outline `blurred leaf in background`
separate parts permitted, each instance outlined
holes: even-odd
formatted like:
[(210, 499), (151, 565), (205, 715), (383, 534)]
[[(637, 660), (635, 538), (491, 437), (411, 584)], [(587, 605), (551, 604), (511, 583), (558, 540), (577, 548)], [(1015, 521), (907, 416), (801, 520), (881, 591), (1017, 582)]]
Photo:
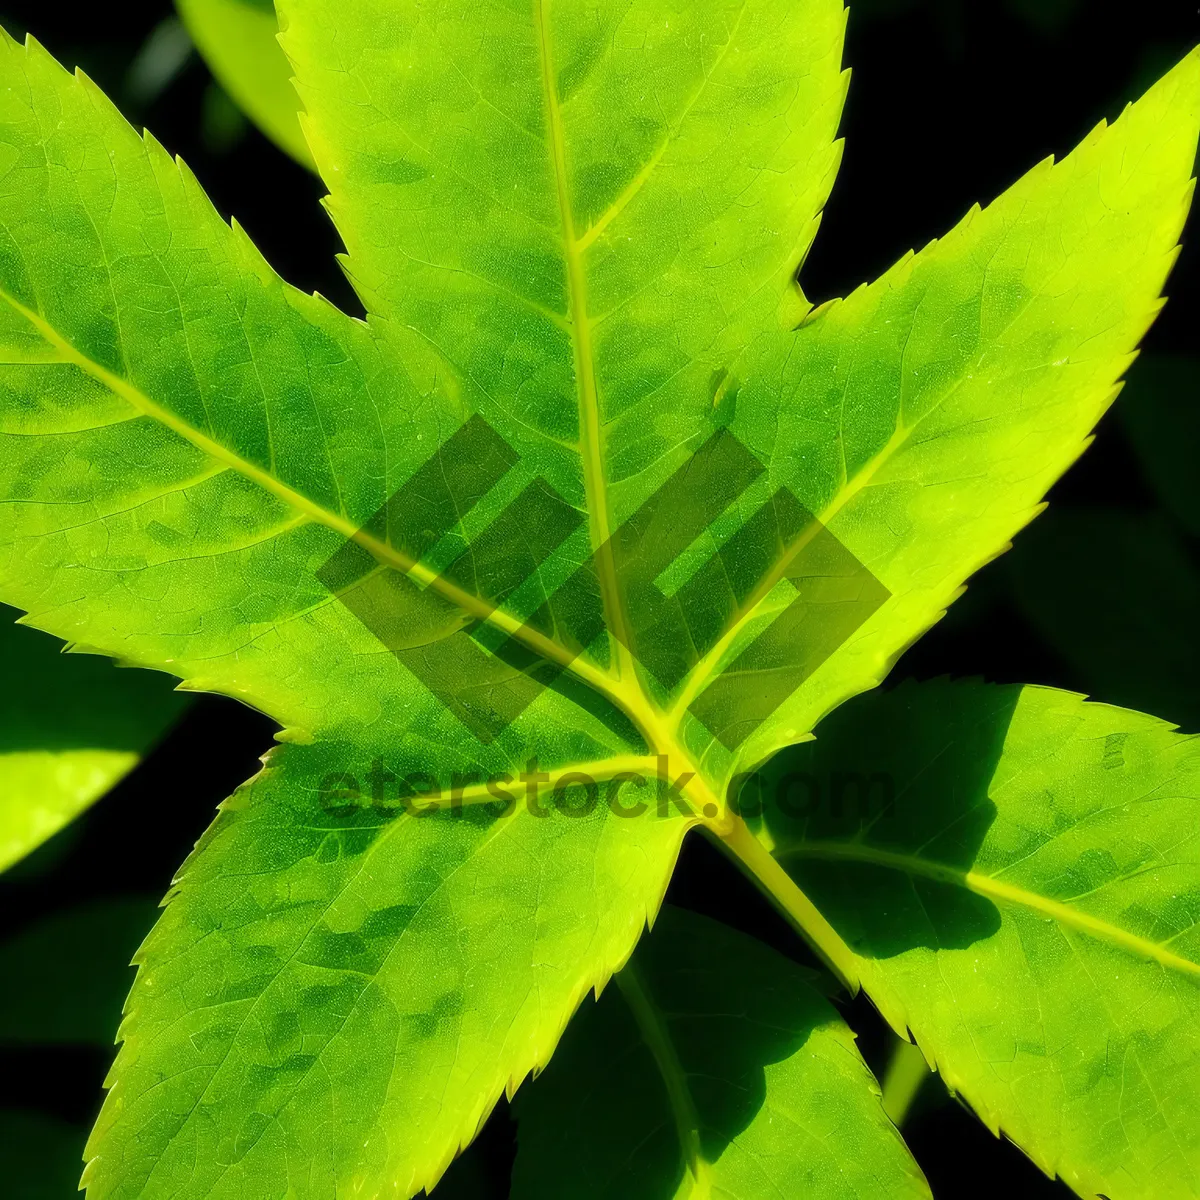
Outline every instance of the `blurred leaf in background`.
[(1196, 459), (1200, 438), (1200, 362), (1189, 358), (1146, 356), (1134, 368), (1116, 408), (1145, 480), (1161, 502), (1164, 511), (1137, 512), (1115, 506), (1127, 501), (1134, 479), (1115, 487), (1111, 507), (1054, 506), (1025, 532), (1003, 564), (1018, 606), (1043, 639), (1067, 661), (1085, 690), (1106, 702), (1146, 711), (1181, 725), (1188, 732), (1200, 732), (1200, 640), (1196, 633), (1196, 615), (1200, 610), (1200, 487)]
[(0, 772), (0, 871), (23, 857), (81, 813), (124, 776), (182, 712), (188, 699), (173, 690), (168, 676), (118, 668), (108, 659), (82, 653), (60, 654), (61, 643), (41, 632), (15, 623), (16, 610), (0, 607)]
[(1181, 725), (1188, 732), (1200, 731), (1200, 647), (1195, 636), (1196, 613), (1200, 612), (1200, 573), (1190, 547), (1159, 514), (1139, 516), (1114, 508), (1063, 509), (1043, 517), (1027, 530), (1018, 549), (1014, 550), (1007, 568), (1018, 604), (1042, 637), (1060, 652), (1089, 694), (1108, 703), (1148, 712)]
[(1200, 379), (1200, 360), (1179, 356), (1146, 356), (1137, 363), (1117, 407), (1117, 414), (1139, 458), (1144, 478), (1156, 491), (1164, 507), (1193, 537), (1200, 538)]
[(154, 27), (131, 64), (126, 76), (126, 93), (130, 100), (142, 107), (151, 104), (169, 87), (186, 65), (193, 49), (188, 32), (177, 18), (168, 17)]
[(1007, 0), (1007, 7), (1030, 26), (1044, 33), (1054, 35), (1061, 32), (1082, 7), (1083, 0)]
[[(129, 962), (157, 915), (157, 899), (145, 897), (118, 897), (69, 908), (34, 922), (0, 942), (0, 1047), (39, 1048), (93, 1046), (102, 1051), (110, 1046), (134, 972)], [(0, 1194), (6, 1200), (67, 1200), (77, 1192), (87, 1128), (43, 1111), (0, 1107)]]
[(291, 82), (292, 70), (276, 38), (278, 28), (271, 0), (176, 0), (178, 11), (201, 54), (226, 92), (272, 140), (303, 165), (312, 167), (312, 160), (297, 117), (298, 99)]
[(158, 915), (158, 900), (152, 897), (114, 897), (67, 909), (32, 923), (0, 943), (0, 978), (8, 985), (0, 989), (0, 1044), (77, 1045), (112, 1046), (122, 1007), (133, 979), (132, 957)]
[(44, 1113), (13, 1109), (0, 1109), (0, 1174), (5, 1200), (65, 1200), (77, 1194), (81, 1157), (87, 1130)]
[[(930, 11), (943, 25), (958, 27), (971, 6), (979, 0), (856, 0), (850, 7), (855, 18), (893, 17), (910, 15), (921, 10)], [(1002, 0), (1001, 6), (1035, 30), (1052, 36), (1060, 33), (1082, 8), (1082, 0)]]

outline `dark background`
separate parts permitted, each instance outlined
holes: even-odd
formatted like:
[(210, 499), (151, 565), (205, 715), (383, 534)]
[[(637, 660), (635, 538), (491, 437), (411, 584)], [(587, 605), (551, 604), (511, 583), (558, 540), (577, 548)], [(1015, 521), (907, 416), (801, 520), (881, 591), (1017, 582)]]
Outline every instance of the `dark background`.
[[(1110, 116), (1200, 39), (1200, 17), (1194, 0), (1140, 0), (1113, 17), (1094, 0), (863, 0), (852, 9), (847, 57), (855, 73), (843, 129), (848, 141), (844, 166), (803, 282), (818, 303), (874, 277), (904, 252), (947, 230), (974, 202), (991, 200), (1044, 155), (1066, 153), (1100, 117)], [(98, 1107), (112, 1051), (95, 1031), (114, 1028), (116, 998), (132, 975), (123, 965), (175, 869), (211, 818), (215, 804), (255, 770), (272, 737), (273, 723), (232, 701), (200, 697), (180, 725), (139, 769), (88, 815), (0, 881), (0, 947), (55, 914), (108, 901), (130, 927), (103, 961), (98, 942), (39, 975), (35, 963), (0, 977), (0, 994), (42, 996), (66, 988), (80, 1028), (36, 1047), (0, 1030), (0, 1108), (44, 1114), (62, 1137), (44, 1143), (58, 1157), (24, 1184), (16, 1168), (0, 1191), (19, 1200), (72, 1195), (76, 1164), (58, 1148), (79, 1144)], [(236, 216), (284, 278), (359, 311), (333, 260), (337, 239), (318, 204), (322, 186), (241, 120), (172, 24), (168, 0), (131, 0), (77, 9), (53, 0), (0, 0), (0, 19), (14, 35), (30, 30), (63, 62), (82, 65), (130, 116), (188, 161), (223, 214)], [(1053, 587), (1060, 607), (1085, 612), (1100, 603), (1084, 578), (1038, 581), (1023, 542), (1014, 553), (984, 571), (946, 619), (899, 663), (894, 679), (951, 674), (1066, 687), (1148, 709), (1197, 730), (1200, 706), (1185, 693), (1154, 695), (1154, 684), (1127, 678), (1055, 643), (1022, 596)], [(1048, 1181), (1010, 1145), (996, 1139), (933, 1083), (904, 1131), (940, 1200), (991, 1195), (1066, 1198), (1065, 1186)], [(1117, 413), (1106, 421), (1096, 445), (1053, 493), (1054, 508), (1034, 526), (1044, 558), (1055, 559), (1069, 528), (1058, 514), (1119, 509), (1135, 529), (1157, 521), (1177, 540), (1186, 569), (1200, 571), (1197, 544), (1161, 509)], [(717, 852), (697, 837), (686, 850), (669, 898), (757, 933), (802, 960), (804, 948)], [(1170, 287), (1173, 300), (1149, 337), (1148, 352), (1190, 355), (1200, 308), (1200, 239), (1192, 232)], [(512, 1155), (512, 1125), (500, 1110), (471, 1155), (487, 1177), (501, 1180)], [(882, 1073), (889, 1038), (867, 1000), (847, 1006), (869, 1062)], [(1104, 607), (1131, 606), (1119, 627), (1162, 626), (1161, 596), (1132, 586)], [(1113, 548), (1097, 544), (1093, 558), (1115, 580), (1136, 574)], [(0, 1178), (7, 1158), (39, 1149), (38, 1133), (0, 1150)], [(1156, 667), (1155, 648), (1135, 646), (1136, 656)], [(1190, 627), (1178, 654), (1197, 655)], [(457, 1166), (458, 1186), (476, 1168)]]

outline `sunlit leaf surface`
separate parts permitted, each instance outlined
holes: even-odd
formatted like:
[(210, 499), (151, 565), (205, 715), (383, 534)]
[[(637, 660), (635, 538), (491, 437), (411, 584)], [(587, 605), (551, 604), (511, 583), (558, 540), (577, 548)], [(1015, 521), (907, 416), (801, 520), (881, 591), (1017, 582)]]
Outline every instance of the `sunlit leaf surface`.
[[(728, 807), (728, 782), (884, 676), (895, 658), (1035, 513), (1047, 489), (1081, 451), (1158, 306), (1188, 204), (1200, 102), (1200, 58), (1189, 58), (1119, 120), (847, 299), (813, 309), (794, 281), (840, 161), (841, 0), (540, 0), (516, 7), (452, 0), (280, 0), (278, 21), (305, 112), (303, 124), (368, 322), (286, 286), (153, 137), (137, 135), (87, 79), (69, 76), (37, 45), (0, 44), (1, 593), (49, 632), (251, 703), (279, 721), (284, 746), (233, 796), (179, 875), (164, 916), (145, 944), (86, 1178), (93, 1200), (259, 1200), (414, 1193), (434, 1182), (503, 1093), (546, 1064), (574, 1008), (624, 964), (663, 896), (684, 832), (701, 822), (734, 847), (847, 981), (860, 963)], [(388, 504), (427, 471), (426, 506)]]

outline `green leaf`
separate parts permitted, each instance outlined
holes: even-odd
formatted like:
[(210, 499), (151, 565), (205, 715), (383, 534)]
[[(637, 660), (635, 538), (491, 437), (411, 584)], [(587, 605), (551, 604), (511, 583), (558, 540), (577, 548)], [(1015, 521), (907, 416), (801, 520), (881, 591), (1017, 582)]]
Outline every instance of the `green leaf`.
[(513, 1177), (512, 1200), (552, 1198), (655, 1200), (699, 1196), (746, 1200), (769, 1196), (841, 1198), (885, 1196), (892, 1200), (930, 1196), (928, 1186), (881, 1107), (878, 1086), (857, 1053), (853, 1036), (806, 972), (759, 943), (712, 921), (667, 906), (651, 934), (600, 999), (576, 1017), (549, 1069), (518, 1098), (519, 1150)]
[(291, 69), (277, 41), (278, 27), (272, 2), (263, 0), (176, 0), (176, 7), (192, 39), (220, 84), (270, 139), (303, 165), (312, 168), (313, 162), (297, 117), (299, 102), (291, 82)]
[(680, 834), (681, 821), (621, 821), (601, 812), (584, 819), (504, 818), (483, 804), (419, 819), (369, 809), (333, 816), (319, 805), (323, 777), (344, 767), (354, 747), (286, 747), (273, 753), (263, 775), (233, 798), (183, 871), (165, 914), (137, 957), (141, 966), (108, 1099), (89, 1148), (88, 1187), (103, 1196), (242, 1197), (262, 1195), (281, 1170), (304, 1175), (316, 1196), (351, 1178), (387, 1181), (407, 1196), (432, 1183), (487, 1116), (499, 1093), (547, 1061), (568, 1014), (621, 963), (661, 899)]
[[(313, 145), (370, 319), (363, 324), (285, 285), (151, 137), (138, 138), (88, 80), (66, 75), (38, 45), (0, 44), (0, 497), (0, 587), (40, 628), (263, 708), (286, 743), (229, 803), (180, 875), (164, 917), (145, 946), (87, 1176), (92, 1199), (272, 1197), (284, 1177), (300, 1198), (431, 1186), (503, 1092), (543, 1066), (579, 1000), (625, 962), (664, 892), (684, 833), (699, 822), (754, 856), (724, 794), (733, 773), (808, 731), (828, 708), (879, 680), (897, 653), (941, 614), (972, 570), (1002, 549), (1081, 448), (1154, 313), (1187, 207), (1200, 104), (1200, 56), (1188, 59), (1115, 124), (846, 301), (812, 312), (793, 281), (837, 168), (844, 12), (838, 0), (567, 2), (502, 9), (455, 1), (285, 0), (281, 18)], [(833, 965), (849, 974), (854, 961), (794, 887), (780, 897)], [(595, 635), (575, 637), (574, 601), (603, 609)], [(440, 785), (438, 813), (416, 816), (421, 776)], [(367, 624), (400, 597), (380, 637)]]
[[(24, 364), (6, 371), (3, 570), (6, 586), (61, 635), (179, 673), (191, 688), (220, 690), (268, 709), (303, 746), (287, 747), (216, 825), (151, 941), (91, 1171), (93, 1194), (126, 1195), (180, 1180), (242, 1196), (249, 1180), (274, 1177), (279, 1146), (259, 1122), (278, 1111), (318, 1177), (344, 1178), (361, 1168), (412, 1192), (433, 1181), (503, 1091), (545, 1061), (571, 1010), (624, 959), (663, 894), (686, 821), (619, 821), (605, 811), (575, 821), (503, 820), (478, 807), (469, 819), (407, 820), (399, 802), (349, 817), (326, 811), (328, 775), (426, 772), (518, 775), (539, 761), (549, 786), (527, 785), (546, 801), (565, 773), (586, 763), (599, 781), (647, 761), (629, 750), (629, 735), (554, 692), (521, 733), (481, 746), (313, 574), (425, 457), (464, 410), (433, 378), (420, 391), (363, 325), (281, 285), (243, 237), (218, 220), (193, 180), (152, 141), (139, 139), (86, 80), (69, 78), (39, 49), (4, 44), (0, 69), (18, 84), (0, 98), (6, 144), (24, 146), (25, 161), (3, 178), (3, 222), (25, 254), (7, 259), (8, 354)], [(388, 1009), (408, 1064), (362, 1054)], [(207, 1173), (193, 1171), (190, 1146), (198, 1128), (217, 1140)], [(283, 1048), (302, 1015), (320, 1026), (312, 1052)], [(104, 173), (49, 169), (47, 162), (105, 162)], [(323, 1123), (331, 1103), (346, 1122), (334, 1138)], [(290, 1063), (270, 1090), (262, 1067)], [(52, 108), (63, 119), (44, 132), (37, 113)], [(413, 962), (430, 966), (423, 989), (413, 987)], [(234, 1096), (223, 1088), (230, 1078), (249, 1080)], [(502, 918), (512, 933), (498, 940), (492, 925)], [(231, 926), (231, 896), (243, 906)]]
[(1072, 667), (1080, 684), (1095, 696), (1179, 722), (1188, 732), (1200, 730), (1200, 646), (1196, 634), (1196, 615), (1200, 608), (1200, 567), (1186, 542), (1160, 514), (1136, 515), (1114, 509), (1054, 509), (1024, 535), (1004, 566), (1022, 613)]
[(1200, 362), (1193, 358), (1160, 355), (1142, 357), (1133, 371), (1117, 411), (1143, 465), (1145, 478), (1156, 491), (1165, 507), (1194, 535), (1200, 537), (1200, 483), (1195, 470), (1195, 457), (1192, 451), (1200, 437), (1200, 408), (1195, 401), (1200, 392)]
[(5, 665), (5, 686), (0, 689), (0, 870), (7, 868), (54, 835), (119, 781), (182, 712), (186, 700), (158, 681), (138, 672), (114, 670), (112, 664), (84, 654), (61, 655), (48, 637), (14, 623), (15, 612), (0, 607), (0, 657)]
[(1082, 1196), (1181, 1200), (1200, 1191), (1200, 896), (1200, 742), (1153, 718), (1047, 689), (938, 682), (865, 698), (822, 724), (816, 742), (783, 755), (772, 767), (764, 831), (775, 853), (859, 956), (862, 984), (898, 1033), (909, 1029), (950, 1088), (960, 1093), (994, 1132), (1003, 1131), (1049, 1173), (1057, 1173)]
[[(829, 575), (806, 529), (751, 589), (735, 590), (715, 646), (697, 655), (683, 625), (631, 630), (688, 665), (688, 676), (664, 708), (719, 789), (738, 764), (712, 736), (741, 737), (736, 759), (752, 762), (805, 734), (828, 708), (881, 679), (892, 659), (939, 616), (970, 572), (1003, 549), (1082, 447), (1155, 311), (1189, 200), (1200, 102), (1198, 58), (1188, 59), (1109, 131), (1101, 127), (1060, 167), (1043, 164), (986, 212), (974, 212), (952, 235), (791, 334), (775, 318), (806, 309), (789, 282), (829, 187), (830, 139), (842, 92), (835, 66), (842, 17), (836, 4), (750, 3), (736, 19), (716, 1), (661, 20), (657, 5), (600, 10), (538, 4), (529, 12), (462, 11), (452, 3), (387, 18), (379, 2), (343, 9), (317, 0), (284, 0), (280, 16), (316, 161), (332, 191), (329, 206), (348, 247), (348, 269), (378, 327), (410, 354), (415, 336), (493, 422), (518, 409), (530, 438), (578, 438), (594, 544), (620, 526), (720, 420), (769, 467), (756, 498), (787, 487), (892, 594), (849, 644), (822, 663), (796, 651), (796, 635), (748, 648), (811, 579)], [(756, 712), (764, 678), (786, 670), (799, 685), (782, 707)], [(669, 80), (669, 90), (631, 86), (633, 77)], [(572, 499), (579, 482), (546, 473)], [(613, 608), (622, 582), (607, 585)]]
[(136, 896), (99, 900), (40, 919), (0, 943), (0, 976), (11, 984), (0, 991), (0, 1043), (84, 1044), (111, 1047), (132, 977), (130, 962), (157, 915), (156, 901)]
[(898, 654), (938, 619), (972, 572), (1000, 553), (1039, 510), (1048, 487), (1087, 446), (1089, 431), (1116, 395), (1109, 382), (1119, 376), (1160, 302), (1153, 299), (1177, 253), (1149, 248), (1171, 246), (1191, 198), (1197, 121), (1200, 117), (1200, 58), (1193, 55), (1110, 127), (1101, 126), (1061, 164), (1043, 163), (986, 210), (974, 211), (951, 233), (840, 303), (811, 314), (795, 340), (765, 337), (733, 368), (753, 380), (783, 381), (782, 388), (746, 384), (739, 399), (742, 435), (832, 532), (890, 591), (893, 597), (753, 733), (741, 750), (751, 763), (801, 736), (838, 703), (881, 680)]

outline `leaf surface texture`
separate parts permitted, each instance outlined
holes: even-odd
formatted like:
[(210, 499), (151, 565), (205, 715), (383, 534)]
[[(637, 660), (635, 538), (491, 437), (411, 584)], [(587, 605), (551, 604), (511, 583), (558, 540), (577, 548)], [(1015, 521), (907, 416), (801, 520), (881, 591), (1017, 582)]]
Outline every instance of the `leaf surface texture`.
[[(369, 319), (360, 323), (281, 282), (238, 227), (225, 224), (184, 166), (130, 129), (90, 81), (65, 74), (38, 45), (0, 44), (0, 335), (6, 363), (0, 405), (3, 594), (54, 634), (246, 701), (278, 720), (284, 744), (229, 802), (178, 877), (164, 916), (143, 948), (108, 1100), (89, 1147), (91, 1197), (267, 1198), (283, 1178), (299, 1198), (432, 1186), (502, 1093), (545, 1064), (579, 1001), (623, 965), (662, 898), (684, 832), (702, 820), (726, 830), (725, 786), (736, 772), (803, 736), (837, 703), (879, 682), (898, 653), (938, 617), (974, 568), (1001, 551), (1083, 446), (1158, 306), (1192, 189), (1200, 60), (1189, 58), (1119, 120), (845, 301), (813, 311), (794, 281), (838, 166), (844, 12), (837, 0), (489, 5), (280, 0), (282, 42), (297, 78), (305, 131)], [(702, 627), (636, 601), (663, 571), (604, 548), (711, 440), (728, 435), (762, 468), (696, 535), (663, 594), (706, 580)], [(389, 498), (478, 417), (518, 460), (499, 484), (477, 463), (480, 492), (439, 542), (416, 553), (370, 524)], [(551, 496), (579, 525), (492, 607), (449, 571), (519, 496)], [(478, 676), (460, 670), (455, 712), (421, 682), (420, 661), (459, 654), (473, 633), (510, 637), (554, 665), (560, 676), (496, 737), (480, 742), (465, 725), (527, 678), (497, 653)], [(831, 653), (816, 653), (857, 597), (813, 550), (812, 524), (734, 566), (718, 552), (785, 490), (883, 589), (870, 617)], [(399, 655), (380, 642), (317, 574), (348, 543), (374, 560), (355, 588), (421, 586), (420, 621)], [(605, 784), (623, 774), (648, 818), (623, 821), (604, 804), (569, 820), (532, 814), (581, 769)], [(604, 630), (572, 647), (560, 623), (535, 623), (565, 581), (592, 570)], [(420, 772), (443, 784), (440, 812), (417, 817), (394, 786)], [(662, 764), (687, 795), (691, 816), (657, 819)], [(501, 814), (480, 778), (508, 777), (517, 812)], [(769, 678), (790, 685), (779, 707), (755, 708)], [(331, 779), (359, 803), (330, 807)], [(807, 625), (781, 624), (800, 596)]]
[(985, 1120), (1084, 1196), (1186, 1198), (1200, 1189), (1200, 1145), (1194, 1116), (1200, 1103), (1200, 870), (1200, 744), (1155, 719), (1048, 689), (943, 682), (911, 685), (857, 702), (822, 725), (817, 741), (780, 757), (792, 815), (772, 805), (765, 824), (776, 853), (860, 956), (864, 988), (898, 1032), (910, 1029), (947, 1084)]

